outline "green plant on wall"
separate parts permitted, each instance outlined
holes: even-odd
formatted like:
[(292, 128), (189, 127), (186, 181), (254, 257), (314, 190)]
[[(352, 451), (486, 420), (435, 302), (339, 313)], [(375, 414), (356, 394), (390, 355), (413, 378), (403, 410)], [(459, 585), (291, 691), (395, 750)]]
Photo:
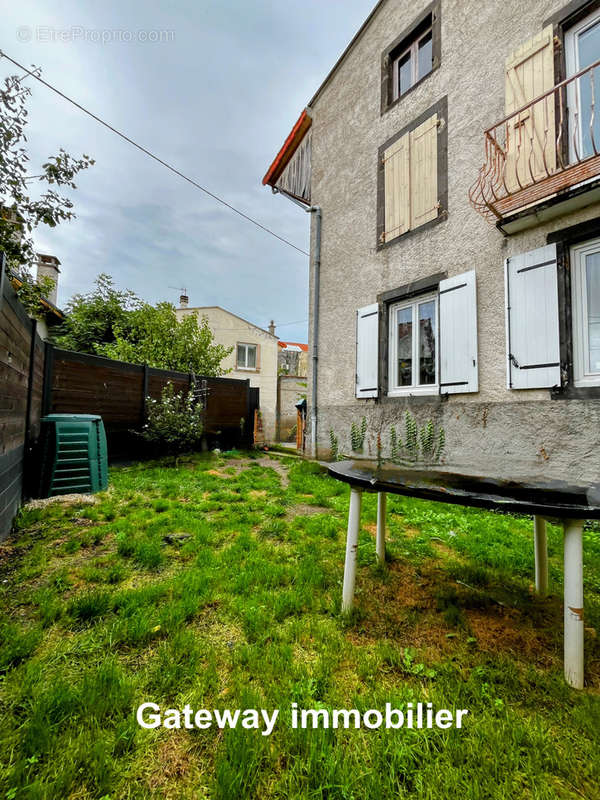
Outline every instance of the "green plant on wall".
[(395, 463), (415, 462), (420, 461), (427, 463), (439, 463), (445, 449), (445, 432), (443, 427), (436, 428), (432, 420), (428, 420), (420, 429), (412, 414), (407, 410), (404, 417), (405, 429), (405, 438), (404, 442), (398, 437), (395, 427), (390, 427), (390, 460)]
[(330, 446), (330, 452), (331, 460), (335, 461), (339, 460), (339, 444), (338, 439), (332, 428), (329, 432)]
[(354, 452), (361, 452), (363, 448), (367, 427), (367, 420), (365, 416), (363, 416), (361, 422), (360, 427), (354, 422), (352, 422), (350, 435), (351, 443), (351, 447)]

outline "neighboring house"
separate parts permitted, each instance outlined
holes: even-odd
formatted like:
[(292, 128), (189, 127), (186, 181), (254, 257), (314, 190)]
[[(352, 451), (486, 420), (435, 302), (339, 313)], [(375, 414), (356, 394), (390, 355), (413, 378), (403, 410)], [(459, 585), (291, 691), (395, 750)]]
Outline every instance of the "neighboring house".
[(199, 320), (205, 317), (214, 335), (215, 343), (234, 348), (232, 353), (222, 361), (222, 367), (231, 370), (226, 377), (251, 380), (249, 385), (260, 388), (259, 399), (265, 441), (275, 440), (277, 397), (277, 364), (278, 340), (274, 333), (274, 326), (272, 322), (269, 332), (218, 306), (188, 307), (188, 298), (183, 294), (180, 299), (180, 307), (175, 310), (179, 319), (188, 314), (196, 314)]
[[(52, 290), (47, 297), (41, 298), (41, 307), (39, 312), (36, 316), (36, 330), (41, 339), (45, 340), (49, 338), (49, 329), (64, 322), (64, 314), (57, 306), (58, 278), (60, 271), (59, 266), (61, 262), (54, 256), (43, 254), (37, 254), (37, 280), (46, 277), (51, 279), (54, 283)], [(19, 279), (13, 277), (12, 283), (16, 290), (23, 284)]]
[(289, 342), (280, 341), (278, 343), (279, 348), (278, 355), (278, 371), (280, 375), (286, 375), (303, 377), (307, 377), (308, 363), (308, 347), (307, 343)]
[(379, 426), (387, 449), (389, 429), (409, 408), (420, 422), (432, 418), (446, 429), (447, 461), (464, 469), (514, 475), (536, 473), (596, 481), (600, 472), (600, 72), (600, 0), (550, 0), (544, 3), (381, 0), (304, 110), (262, 182), (311, 208), (310, 344), (318, 368), (309, 368), (308, 393), (309, 440), (325, 455), (332, 428), (348, 453), (350, 424), (365, 415), (370, 423), (365, 450), (372, 453)]

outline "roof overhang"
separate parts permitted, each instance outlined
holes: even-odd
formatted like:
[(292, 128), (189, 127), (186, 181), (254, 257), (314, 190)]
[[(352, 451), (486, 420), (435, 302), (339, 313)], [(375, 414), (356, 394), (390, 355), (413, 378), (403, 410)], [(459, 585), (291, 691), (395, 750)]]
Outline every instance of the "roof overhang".
[(293, 127), (276, 157), (270, 166), (262, 181), (263, 185), (275, 186), (277, 181), (299, 146), (306, 133), (310, 128), (312, 123), (312, 117), (310, 116), (309, 109), (305, 109), (302, 113)]

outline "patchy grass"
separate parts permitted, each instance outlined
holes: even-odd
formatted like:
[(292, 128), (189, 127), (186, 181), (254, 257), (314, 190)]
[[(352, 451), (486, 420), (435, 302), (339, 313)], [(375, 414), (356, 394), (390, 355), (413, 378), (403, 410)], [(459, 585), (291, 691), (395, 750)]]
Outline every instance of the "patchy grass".
[[(568, 690), (562, 679), (561, 532), (549, 526), (550, 577), (554, 594), (543, 603), (533, 595), (532, 520), (390, 496), (386, 568), (377, 568), (374, 557), (375, 497), (366, 495), (359, 546), (356, 609), (348, 619), (339, 615), (348, 491), (310, 463), (235, 453), (219, 457), (190, 457), (112, 470), (111, 487), (92, 504), (77, 499), (23, 510), (16, 534), (0, 547), (0, 714), (0, 798), (278, 798), (487, 798), (599, 798), (600, 647), (594, 631), (600, 629), (600, 532), (594, 526), (585, 532), (586, 634), (586, 691)], [(379, 708), (419, 701), (471, 710), (462, 730), (292, 730), (289, 704), (312, 708)], [(272, 737), (245, 730), (141, 730), (134, 711), (145, 700), (167, 707), (281, 709)]]

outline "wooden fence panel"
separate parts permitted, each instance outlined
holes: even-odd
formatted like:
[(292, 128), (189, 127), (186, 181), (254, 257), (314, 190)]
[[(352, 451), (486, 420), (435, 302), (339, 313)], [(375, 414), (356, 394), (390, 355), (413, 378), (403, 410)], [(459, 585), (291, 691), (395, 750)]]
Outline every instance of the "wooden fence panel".
[(41, 387), (44, 370), (44, 346), (36, 331), (36, 324), (30, 319), (5, 275), (4, 264), (0, 264), (0, 540), (9, 533), (22, 498), (25, 466), (32, 436), (38, 435), (41, 412)]

